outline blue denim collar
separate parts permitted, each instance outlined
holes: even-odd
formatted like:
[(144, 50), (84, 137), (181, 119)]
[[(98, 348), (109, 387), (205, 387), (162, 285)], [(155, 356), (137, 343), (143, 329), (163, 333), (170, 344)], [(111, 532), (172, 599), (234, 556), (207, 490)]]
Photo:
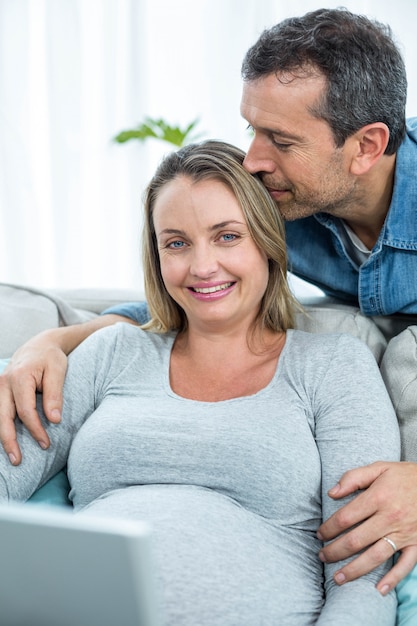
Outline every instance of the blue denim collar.
[(393, 194), (389, 211), (386, 219), (383, 237), (383, 244), (403, 249), (417, 250), (417, 118), (411, 118), (407, 124), (407, 135), (397, 153), (394, 184)]

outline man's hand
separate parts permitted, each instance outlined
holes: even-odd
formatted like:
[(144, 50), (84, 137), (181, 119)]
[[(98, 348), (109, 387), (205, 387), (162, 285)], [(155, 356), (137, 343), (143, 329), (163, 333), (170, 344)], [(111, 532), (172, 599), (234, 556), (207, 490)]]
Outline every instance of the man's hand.
[(360, 490), (365, 490), (349, 503), (341, 508), (319, 527), (318, 536), (324, 541), (334, 540), (320, 551), (320, 559), (326, 562), (333, 562), (353, 556), (364, 549), (362, 553), (335, 574), (335, 581), (340, 584), (353, 580), (369, 572), (393, 555), (394, 549), (383, 537), (388, 538), (401, 553), (395, 565), (378, 583), (377, 589), (384, 595), (397, 585), (412, 569), (417, 564), (417, 464), (402, 462), (394, 463), (379, 462), (346, 472), (337, 485), (330, 490), (329, 494), (332, 498), (339, 499)]
[(53, 423), (58, 423), (61, 417), (62, 403), (62, 390), (64, 382), (67, 364), (67, 357), (60, 347), (49, 344), (43, 333), (23, 345), (13, 356), (0, 378), (0, 440), (13, 465), (18, 465), (21, 461), (21, 453), (16, 438), (16, 431), (14, 421), (17, 413), (34, 438), (44, 450), (50, 446), (49, 438), (41, 423), (39, 416), (36, 410), (36, 391), (43, 392), (43, 406), (46, 417)]
[(126, 322), (136, 325), (134, 321), (128, 318), (114, 314), (98, 316), (89, 321), (71, 326), (52, 329), (42, 332), (31, 339), (16, 351), (0, 378), (0, 441), (12, 464), (17, 466), (21, 461), (21, 453), (16, 437), (15, 421), (16, 413), (38, 443), (44, 449), (49, 447), (50, 441), (36, 410), (36, 391), (43, 393), (43, 408), (45, 415), (50, 422), (57, 423), (61, 420), (62, 394), (67, 365), (67, 355), (91, 334), (99, 329), (117, 322)]

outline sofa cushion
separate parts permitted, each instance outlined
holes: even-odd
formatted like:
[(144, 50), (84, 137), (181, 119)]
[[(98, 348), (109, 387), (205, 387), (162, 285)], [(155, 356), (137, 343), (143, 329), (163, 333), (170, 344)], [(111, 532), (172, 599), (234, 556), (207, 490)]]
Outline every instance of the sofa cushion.
[(417, 622), (417, 567), (415, 567), (408, 576), (403, 579), (396, 588), (398, 602), (397, 613), (397, 619), (396, 626), (415, 626)]
[(323, 298), (323, 304), (317, 305), (304, 304), (304, 312), (297, 313), (296, 318), (296, 327), (297, 329), (315, 333), (346, 333), (354, 336), (362, 340), (369, 347), (379, 365), (387, 344), (385, 337), (372, 319), (364, 316), (359, 309), (347, 305), (329, 304)]
[(53, 293), (16, 285), (0, 283), (0, 358), (9, 358), (16, 350), (20, 346), (39, 332), (52, 328), (86, 321), (95, 315), (91, 312), (78, 310), (71, 306), (61, 298)]
[(72, 505), (68, 497), (70, 489), (66, 470), (61, 470), (32, 495), (28, 501), (31, 502), (45, 505), (64, 506), (72, 506)]
[(390, 340), (381, 364), (381, 372), (395, 409), (399, 422), (401, 432), (402, 452), (402, 460), (417, 462), (417, 326), (411, 326), (395, 337)]
[(5, 358), (10, 357), (19, 346), (36, 334), (44, 330), (59, 326), (59, 316), (57, 308), (53, 302), (43, 296), (21, 288), (17, 288), (2, 284), (0, 288), (0, 317), (1, 321), (0, 332), (0, 357)]

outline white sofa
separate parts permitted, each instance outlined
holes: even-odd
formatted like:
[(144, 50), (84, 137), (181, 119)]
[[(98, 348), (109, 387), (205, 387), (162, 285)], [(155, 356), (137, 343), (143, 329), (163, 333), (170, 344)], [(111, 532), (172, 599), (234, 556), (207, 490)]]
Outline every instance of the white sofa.
[[(399, 419), (403, 442), (403, 457), (417, 462), (417, 325), (412, 326), (403, 332), (404, 328), (417, 323), (417, 316), (372, 319), (364, 317), (357, 308), (341, 304), (329, 298), (316, 298), (304, 301), (305, 312), (297, 314), (297, 328), (312, 332), (345, 332), (360, 338), (370, 347), (380, 367)], [(0, 283), (0, 360), (8, 359), (21, 344), (42, 330), (83, 322), (99, 314), (104, 310), (117, 303), (141, 301), (145, 299), (142, 291), (110, 288), (104, 289), (41, 290), (25, 286)], [(398, 337), (387, 346), (387, 339), (398, 333)]]
[[(401, 423), (403, 418), (414, 436), (417, 451), (417, 435), (414, 422), (417, 426), (417, 325), (405, 331), (395, 340), (397, 357), (390, 358), (387, 339), (412, 323), (412, 319), (374, 320), (367, 319), (355, 308), (339, 304), (327, 298), (305, 301), (305, 313), (297, 314), (297, 327), (310, 332), (346, 332), (362, 339), (370, 348), (381, 367), (386, 382), (394, 384), (390, 392)], [(28, 287), (0, 283), (0, 367), (22, 343), (42, 330), (82, 322), (92, 318), (114, 304), (144, 300), (144, 295), (140, 290), (98, 289), (60, 290), (44, 291)], [(401, 583), (397, 588), (398, 601), (397, 626), (411, 626), (417, 624), (417, 567)], [(68, 483), (65, 471), (61, 471), (32, 496), (31, 500), (43, 504), (68, 505)]]
[[(118, 303), (140, 301), (146, 299), (142, 291), (112, 288), (104, 289), (86, 289), (42, 290), (25, 286), (0, 283), (0, 359), (8, 359), (17, 348), (30, 338), (43, 330), (87, 321), (109, 307)], [(305, 312), (297, 314), (297, 327), (313, 332), (346, 332), (358, 337), (367, 343), (373, 352), (379, 363), (386, 347), (385, 337), (374, 322), (362, 316), (356, 308), (337, 304), (329, 298), (309, 300)]]

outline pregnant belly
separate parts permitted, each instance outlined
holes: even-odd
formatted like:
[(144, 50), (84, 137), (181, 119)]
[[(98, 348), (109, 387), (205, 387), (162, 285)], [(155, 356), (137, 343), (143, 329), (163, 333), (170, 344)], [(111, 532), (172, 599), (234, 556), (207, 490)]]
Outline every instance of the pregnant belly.
[(317, 557), (318, 547), (313, 534), (275, 526), (272, 522), (242, 507), (232, 499), (209, 489), (186, 486), (157, 485), (153, 486), (137, 486), (111, 492), (88, 505), (79, 514), (92, 513), (149, 521), (153, 529), (153, 548), (163, 611), (166, 617), (165, 625), (180, 626), (275, 626), (282, 623), (288, 626), (307, 626), (315, 623), (322, 605), (322, 567)]

